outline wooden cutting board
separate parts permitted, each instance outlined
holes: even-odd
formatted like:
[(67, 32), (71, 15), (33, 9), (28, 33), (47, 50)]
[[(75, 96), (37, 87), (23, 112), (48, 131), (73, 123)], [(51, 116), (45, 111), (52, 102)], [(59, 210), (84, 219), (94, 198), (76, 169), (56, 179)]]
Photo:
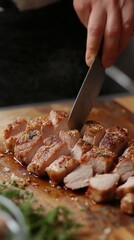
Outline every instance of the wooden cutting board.
[[(74, 219), (75, 219), (84, 225), (79, 231), (78, 234), (78, 240), (134, 240), (134, 217), (121, 213), (119, 207), (119, 203), (115, 202), (110, 203), (102, 205), (93, 203), (89, 198), (85, 196), (83, 192), (75, 192), (67, 190), (61, 187), (55, 187), (50, 184), (47, 179), (39, 179), (35, 177), (28, 174), (25, 168), (18, 163), (10, 156), (5, 155), (0, 157), (0, 179), (10, 179), (13, 175), (24, 179), (29, 181), (29, 184), (27, 188), (33, 191), (34, 195), (43, 206), (48, 210), (54, 207), (59, 205), (63, 205), (69, 208), (73, 213)], [(95, 105), (89, 117), (91, 119), (96, 120), (108, 127), (115, 125), (119, 125), (121, 127), (125, 127), (128, 129), (131, 136), (134, 137), (134, 115), (130, 110), (134, 111), (134, 97), (130, 97), (126, 98), (120, 98), (115, 101), (99, 100)], [(28, 106), (5, 109), (0, 111), (0, 141), (4, 142), (2, 134), (4, 126), (18, 116), (22, 116), (28, 119), (41, 115), (48, 114), (51, 109), (57, 109), (61, 110), (70, 111), (71, 105), (72, 107), (72, 102), (58, 102), (60, 103), (39, 104), (41, 105)], [(125, 103), (125, 107), (118, 104), (117, 101), (121, 104)], [(129, 104), (129, 110), (127, 108), (127, 101)]]

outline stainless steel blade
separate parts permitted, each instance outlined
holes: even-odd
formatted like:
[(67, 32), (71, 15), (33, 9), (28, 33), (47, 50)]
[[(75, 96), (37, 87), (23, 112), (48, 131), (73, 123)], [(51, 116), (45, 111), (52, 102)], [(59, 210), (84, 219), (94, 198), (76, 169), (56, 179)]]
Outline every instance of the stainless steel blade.
[(70, 129), (76, 129), (80, 130), (82, 127), (90, 112), (96, 98), (99, 93), (102, 86), (105, 75), (105, 71), (101, 63), (99, 56), (97, 56), (94, 60), (91, 67), (88, 71), (83, 83), (77, 96), (71, 111), (69, 118), (68, 124)]

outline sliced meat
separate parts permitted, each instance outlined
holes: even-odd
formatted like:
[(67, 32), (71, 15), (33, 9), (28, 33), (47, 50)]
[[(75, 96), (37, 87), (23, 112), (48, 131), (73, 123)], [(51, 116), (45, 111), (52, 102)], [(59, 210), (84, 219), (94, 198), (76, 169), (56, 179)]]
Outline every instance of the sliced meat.
[(41, 127), (41, 133), (44, 139), (45, 138), (46, 138), (52, 135), (55, 135), (55, 131), (54, 126), (50, 120), (45, 120), (47, 121), (44, 121)]
[(125, 195), (121, 200), (120, 208), (122, 212), (132, 215), (134, 215), (134, 193), (129, 193)]
[(122, 183), (126, 181), (129, 177), (134, 176), (134, 145), (129, 145), (131, 146), (127, 148), (124, 152), (120, 158), (119, 156), (119, 162), (116, 167), (114, 171), (115, 172), (117, 172), (120, 176), (120, 182)]
[(88, 160), (89, 160), (92, 167), (94, 171), (94, 173), (96, 173), (100, 174), (109, 172), (113, 167), (117, 158), (117, 156), (113, 153), (107, 150), (101, 149), (99, 147), (95, 146), (93, 146), (90, 151), (89, 151), (85, 154)]
[(116, 187), (118, 183), (119, 179), (119, 175), (117, 174), (103, 174), (101, 175), (97, 175), (91, 178), (90, 178), (89, 182), (89, 186), (87, 191), (86, 194), (88, 197), (89, 195), (91, 199), (98, 203), (103, 202), (114, 199)]
[(40, 147), (35, 155), (32, 160), (32, 161), (27, 168), (28, 171), (35, 174), (39, 176), (44, 176), (46, 174), (45, 171), (46, 167), (47, 167), (59, 157), (62, 155), (69, 155), (69, 150), (66, 143), (61, 141), (61, 139), (59, 139), (56, 141), (58, 142), (53, 145), (48, 146), (44, 146)]
[(105, 130), (104, 126), (99, 123), (95, 121), (87, 121), (84, 125), (81, 131), (81, 136), (83, 136), (83, 140), (84, 140), (93, 145), (98, 146), (100, 141), (104, 135), (105, 134)]
[(64, 179), (64, 183), (67, 188), (74, 190), (83, 188), (88, 186), (89, 184), (89, 180), (93, 175), (93, 170), (89, 162), (85, 162), (83, 161), (76, 169), (67, 175)]
[(40, 131), (41, 129), (41, 127), (44, 121), (45, 122), (49, 120), (50, 119), (46, 116), (39, 116), (35, 118), (34, 118), (29, 121), (28, 120), (26, 131), (35, 130), (36, 130)]
[(22, 164), (27, 165), (31, 162), (33, 157), (38, 149), (39, 148), (43, 145), (43, 138), (38, 130), (30, 130), (32, 131), (22, 133), (20, 138), (17, 139), (14, 150), (14, 154), (15, 158), (21, 162)]
[(61, 140), (66, 142), (70, 150), (71, 149), (72, 149), (77, 141), (79, 140), (80, 136), (80, 134), (78, 130), (69, 130), (65, 131), (63, 130), (59, 132), (59, 136)]
[(90, 150), (92, 150), (90, 149), (94, 146), (93, 145), (85, 141), (84, 141), (81, 137), (76, 143), (72, 150), (71, 151), (71, 156), (76, 159), (79, 160), (81, 159), (83, 154), (84, 154)]
[(125, 183), (120, 186), (116, 189), (116, 195), (118, 198), (122, 198), (124, 196), (128, 193), (134, 193), (134, 175), (133, 177), (129, 177)]
[(108, 128), (106, 131), (106, 133), (102, 139), (99, 145), (100, 148), (104, 149), (108, 149), (108, 150), (113, 152), (117, 154), (119, 156), (124, 150), (127, 144), (128, 140), (128, 133), (127, 129), (118, 127), (119, 126), (113, 126), (115, 127)]
[(7, 139), (11, 137), (12, 136), (14, 136), (20, 133), (21, 132), (25, 131), (27, 123), (27, 120), (21, 117), (18, 117), (17, 119), (8, 124), (6, 128), (4, 130), (3, 134), (5, 139)]
[(71, 157), (69, 156), (65, 156), (63, 155), (61, 156), (57, 159), (45, 169), (49, 177), (52, 181), (54, 184), (58, 184), (58, 183), (62, 182), (64, 177), (73, 170), (79, 165), (79, 162)]
[(60, 132), (58, 131), (65, 130), (69, 130), (68, 123), (68, 113), (64, 112), (66, 111), (51, 110), (49, 116), (49, 118), (52, 122), (55, 128), (55, 130), (58, 134)]
[(7, 139), (6, 140), (6, 144), (8, 151), (13, 152), (14, 152), (14, 148), (17, 140), (21, 137), (22, 132), (18, 134), (10, 137)]
[(43, 142), (45, 146), (49, 146), (57, 144), (57, 141), (59, 141), (59, 136), (57, 135), (50, 135), (49, 137), (45, 138)]

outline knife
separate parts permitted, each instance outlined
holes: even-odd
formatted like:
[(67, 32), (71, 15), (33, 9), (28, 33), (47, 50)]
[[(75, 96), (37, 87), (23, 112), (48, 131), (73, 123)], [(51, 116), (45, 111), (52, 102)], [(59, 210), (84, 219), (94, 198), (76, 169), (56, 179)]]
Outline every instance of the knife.
[(81, 87), (74, 103), (71, 111), (69, 117), (68, 121), (68, 125), (70, 129), (76, 129), (81, 130), (81, 129), (91, 110), (95, 100), (99, 93), (101, 89), (105, 75), (105, 70), (101, 63), (101, 59), (99, 53), (94, 59), (91, 66), (88, 71)]

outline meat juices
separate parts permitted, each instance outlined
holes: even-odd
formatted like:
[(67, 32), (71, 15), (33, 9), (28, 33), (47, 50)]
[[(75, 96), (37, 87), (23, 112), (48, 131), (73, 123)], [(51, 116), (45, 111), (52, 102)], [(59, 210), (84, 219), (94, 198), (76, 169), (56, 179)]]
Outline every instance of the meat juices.
[(8, 150), (13, 152), (14, 150), (14, 148), (16, 141), (20, 136), (21, 132), (25, 131), (27, 123), (27, 120), (23, 118), (19, 117), (17, 119), (7, 125), (7, 126), (4, 130), (3, 135), (6, 141), (6, 145), (8, 149)]
[(27, 165), (31, 162), (33, 157), (38, 149), (39, 148), (43, 145), (43, 138), (38, 130), (32, 130), (29, 132), (24, 132), (22, 133), (20, 138), (17, 139), (14, 150), (14, 154), (15, 158), (21, 162), (22, 164)]
[(59, 157), (62, 155), (69, 155), (69, 150), (66, 143), (61, 141), (62, 140), (58, 139), (57, 142), (52, 145), (48, 146), (44, 146), (40, 147), (33, 158), (31, 163), (28, 165), (27, 170), (30, 172), (35, 174), (39, 176), (44, 176), (46, 174), (45, 171), (46, 167), (47, 167)]
[(62, 182), (63, 178), (69, 173), (76, 168), (79, 164), (79, 162), (78, 161), (74, 159), (69, 156), (66, 156), (62, 155), (46, 168), (45, 170), (47, 173), (49, 177), (52, 181), (54, 184), (58, 184), (58, 183)]
[(107, 150), (101, 149), (99, 147), (95, 146), (93, 146), (90, 151), (89, 151), (85, 154), (90, 162), (91, 165), (93, 169), (94, 173), (103, 174), (101, 173), (106, 173), (110, 171), (114, 165), (115, 162), (117, 158), (115, 154)]
[(62, 111), (55, 110), (51, 110), (49, 116), (49, 118), (52, 122), (55, 128), (55, 130), (58, 134), (60, 132), (58, 131), (65, 130), (63, 131), (69, 130), (68, 123), (68, 114), (66, 112)]
[(103, 126), (99, 123), (95, 121), (87, 121), (84, 125), (81, 131), (81, 135), (85, 141), (93, 145), (98, 146), (100, 141), (104, 135), (105, 134), (105, 130), (104, 126)]
[(71, 156), (76, 159), (79, 160), (82, 158), (83, 154), (84, 154), (90, 150), (92, 150), (90, 149), (94, 146), (93, 145), (85, 141), (81, 138), (76, 142), (76, 143), (74, 147), (72, 148), (71, 152)]
[(115, 127), (108, 128), (106, 131), (106, 133), (102, 139), (99, 145), (100, 148), (107, 149), (112, 152), (113, 152), (119, 156), (122, 153), (126, 146), (128, 141), (128, 133), (127, 129), (118, 127), (119, 126), (113, 126)]
[(129, 193), (125, 195), (121, 200), (120, 208), (122, 212), (132, 215), (134, 215), (134, 193)]
[(86, 193), (86, 195), (90, 197), (93, 200), (98, 203), (103, 202), (114, 199), (116, 187), (118, 183), (119, 179), (119, 175), (117, 174), (103, 174), (101, 175), (97, 175), (91, 178), (90, 177), (88, 189)]
[(116, 195), (118, 198), (122, 198), (123, 197), (128, 193), (134, 193), (134, 175), (133, 177), (129, 177), (127, 181), (116, 189)]
[(93, 170), (89, 162), (82, 162), (84, 163), (80, 163), (80, 165), (73, 171), (67, 175), (64, 179), (64, 183), (67, 188), (74, 190), (83, 188), (88, 186), (89, 184), (89, 180), (93, 175)]
[(66, 142), (70, 150), (71, 149), (72, 149), (77, 141), (79, 140), (80, 136), (80, 134), (78, 130), (69, 130), (65, 131), (63, 130), (59, 132), (59, 136), (61, 140)]

